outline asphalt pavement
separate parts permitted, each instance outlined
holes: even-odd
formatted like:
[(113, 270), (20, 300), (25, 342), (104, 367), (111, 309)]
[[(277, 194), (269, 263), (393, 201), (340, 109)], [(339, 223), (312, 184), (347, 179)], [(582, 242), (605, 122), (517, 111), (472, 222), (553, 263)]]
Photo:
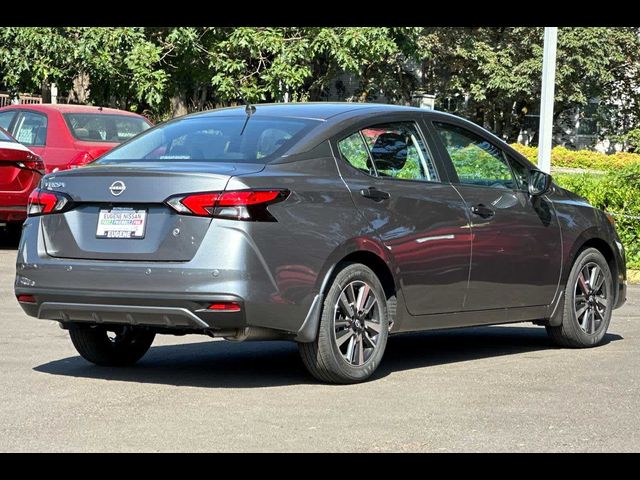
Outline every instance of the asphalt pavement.
[(571, 452), (640, 451), (640, 286), (630, 286), (628, 304), (615, 312), (604, 346), (581, 350), (558, 349), (550, 343), (543, 328), (529, 324), (463, 329), (391, 337), (383, 363), (372, 381), (354, 386), (320, 385), (305, 372), (294, 343), (280, 342), (230, 343), (198, 336), (158, 337), (150, 351), (135, 367), (118, 369), (92, 366), (77, 355), (66, 333), (55, 322), (30, 318), (23, 313), (12, 294), (16, 245), (0, 237), (0, 451), (320, 451), (341, 452), (556, 451)]

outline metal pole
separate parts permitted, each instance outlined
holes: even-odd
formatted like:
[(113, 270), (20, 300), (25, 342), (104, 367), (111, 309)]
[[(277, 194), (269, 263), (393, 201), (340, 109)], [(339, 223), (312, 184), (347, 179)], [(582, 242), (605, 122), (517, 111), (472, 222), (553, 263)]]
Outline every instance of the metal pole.
[(552, 132), (553, 124), (554, 94), (555, 80), (556, 58), (557, 36), (557, 27), (545, 27), (544, 38), (543, 66), (542, 75), (542, 89), (540, 113), (539, 136), (538, 161), (538, 167), (543, 171), (549, 173), (551, 165)]

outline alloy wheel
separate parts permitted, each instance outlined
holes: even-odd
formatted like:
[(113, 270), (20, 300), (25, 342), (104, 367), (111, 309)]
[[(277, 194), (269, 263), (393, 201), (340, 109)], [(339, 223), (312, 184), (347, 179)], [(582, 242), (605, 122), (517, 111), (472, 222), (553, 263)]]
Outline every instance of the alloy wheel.
[(334, 307), (334, 341), (344, 360), (352, 366), (362, 366), (370, 359), (378, 347), (378, 339), (382, 330), (380, 302), (371, 286), (359, 279), (350, 283), (342, 290)]
[(600, 266), (594, 262), (588, 262), (582, 268), (577, 278), (574, 293), (574, 311), (579, 325), (582, 330), (589, 335), (594, 334), (599, 331), (605, 320), (609, 306), (609, 300), (607, 296), (607, 289), (606, 278)]

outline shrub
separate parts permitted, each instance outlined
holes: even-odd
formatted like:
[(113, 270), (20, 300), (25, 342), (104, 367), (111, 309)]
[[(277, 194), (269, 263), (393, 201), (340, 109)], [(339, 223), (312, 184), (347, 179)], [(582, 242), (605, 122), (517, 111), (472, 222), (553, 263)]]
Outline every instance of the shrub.
[(554, 179), (559, 185), (572, 191), (585, 198), (596, 207), (613, 214), (616, 221), (616, 228), (626, 251), (628, 268), (640, 269), (640, 162), (634, 161), (614, 170), (609, 170), (606, 174), (572, 173), (559, 173), (554, 175)]
[[(552, 149), (551, 160), (552, 167), (581, 168), (595, 170), (608, 170), (622, 167), (631, 163), (640, 164), (640, 154), (635, 153), (621, 152), (609, 155), (603, 153), (587, 150), (570, 150), (564, 147), (558, 146)], [(525, 156), (536, 165), (537, 161), (538, 148), (516, 144), (512, 144), (511, 146)]]

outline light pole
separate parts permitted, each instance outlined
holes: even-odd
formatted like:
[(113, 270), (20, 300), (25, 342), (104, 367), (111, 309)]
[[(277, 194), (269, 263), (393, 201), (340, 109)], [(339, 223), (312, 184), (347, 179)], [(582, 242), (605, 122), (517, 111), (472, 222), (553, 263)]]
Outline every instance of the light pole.
[(557, 27), (545, 27), (544, 36), (543, 66), (542, 73), (542, 89), (540, 113), (539, 133), (538, 166), (542, 171), (549, 173), (551, 165), (552, 132), (553, 124), (554, 94), (555, 80), (556, 58), (557, 36)]

